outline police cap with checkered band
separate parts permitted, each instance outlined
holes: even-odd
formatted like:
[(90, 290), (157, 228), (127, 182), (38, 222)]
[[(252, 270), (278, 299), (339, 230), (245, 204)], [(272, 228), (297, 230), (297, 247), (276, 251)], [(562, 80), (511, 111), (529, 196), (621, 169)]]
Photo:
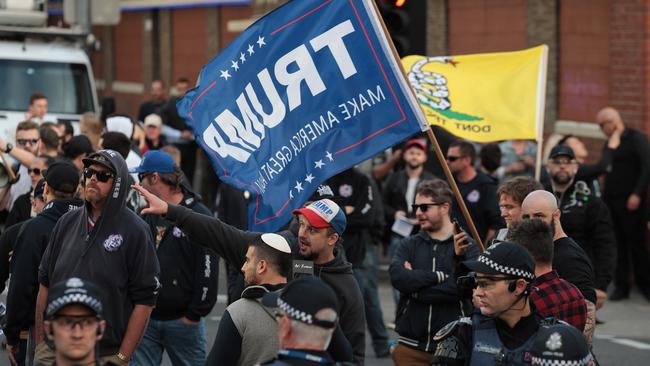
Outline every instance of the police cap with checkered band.
[(329, 321), (317, 319), (316, 314), (320, 311), (328, 308), (336, 311), (337, 307), (337, 300), (336, 295), (331, 287), (318, 278), (313, 276), (302, 276), (288, 283), (285, 287), (280, 290), (264, 295), (262, 302), (265, 306), (272, 307), (277, 307), (285, 313), (291, 319), (311, 325), (315, 325), (324, 328), (334, 328), (336, 325), (336, 321)]
[(463, 262), (463, 265), (473, 272), (490, 275), (504, 275), (512, 277), (521, 278), (531, 281), (535, 278), (535, 261), (527, 249), (517, 243), (504, 241), (495, 244), (491, 246), (475, 260)]
[(546, 327), (541, 327), (537, 335), (530, 352), (532, 357), (531, 364), (535, 366), (584, 366), (588, 365), (594, 360), (584, 337), (579, 330), (571, 325), (565, 323), (561, 323)]
[(76, 304), (86, 306), (95, 313), (101, 319), (103, 309), (100, 294), (98, 289), (92, 282), (74, 277), (54, 284), (48, 291), (47, 306), (45, 313), (47, 319), (51, 319), (59, 311), (66, 306)]

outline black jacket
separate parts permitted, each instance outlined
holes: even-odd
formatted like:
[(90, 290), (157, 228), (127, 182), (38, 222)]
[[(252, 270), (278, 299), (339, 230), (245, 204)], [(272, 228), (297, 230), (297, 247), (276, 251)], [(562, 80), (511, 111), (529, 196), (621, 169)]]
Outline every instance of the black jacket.
[(19, 232), (24, 222), (22, 222), (17, 224), (7, 227), (0, 237), (0, 293), (4, 292), (10, 271), (14, 271), (10, 264), (10, 260), (15, 242)]
[(160, 269), (149, 226), (134, 212), (126, 207), (126, 197), (130, 188), (126, 183), (128, 179), (128, 173), (125, 161), (117, 152), (110, 150), (99, 150), (100, 154), (110, 161), (117, 173), (106, 203), (100, 216), (91, 230), (88, 226), (90, 204), (86, 202), (84, 208), (72, 211), (60, 218), (53, 231), (47, 248), (43, 256), (39, 270), (39, 283), (48, 288), (53, 284), (72, 277), (77, 277), (91, 281), (103, 290), (104, 317), (108, 323), (100, 344), (101, 356), (114, 354), (118, 351), (127, 327), (132, 310), (136, 304), (154, 306), (160, 286), (159, 275)]
[(24, 194), (18, 197), (15, 201), (9, 213), (5, 222), (5, 227), (11, 226), (15, 224), (23, 222), (31, 218), (31, 195), (32, 190), (29, 192)]
[[(363, 298), (358, 285), (352, 273), (352, 265), (343, 259), (343, 252), (335, 250), (335, 259), (331, 262), (321, 266), (315, 265), (314, 274), (318, 276), (334, 289), (337, 295), (339, 307), (338, 311), (340, 327), (353, 348), (354, 361), (363, 363), (365, 352), (365, 318)], [(213, 250), (233, 266), (240, 268), (243, 264), (247, 248), (252, 239), (261, 234), (259, 233), (240, 230), (226, 224), (215, 218), (201, 215), (181, 206), (169, 205), (167, 218), (175, 222), (191, 240)], [(298, 244), (296, 235), (289, 231), (279, 233), (287, 238), (295, 258), (299, 258)]]
[[(463, 303), (456, 285), (454, 274), (456, 260), (454, 251), (453, 236), (441, 241), (432, 239), (426, 231), (422, 230), (417, 234), (402, 240), (394, 255), (389, 268), (390, 276), (392, 285), (400, 291), (400, 300), (398, 305), (395, 330), (399, 335), (399, 342), (413, 348), (428, 352), (434, 352), (435, 344), (432, 340), (433, 336), (444, 326), (463, 314)], [(475, 259), (479, 254), (477, 246), (472, 244), (465, 256), (467, 260)], [(411, 262), (412, 270), (407, 269), (403, 266), (405, 261)]]
[[(399, 170), (390, 175), (383, 187), (383, 193), (384, 213), (386, 221), (386, 226), (390, 229), (395, 219), (395, 212), (398, 211), (410, 212), (410, 205), (415, 202), (406, 202), (406, 193), (408, 186), (409, 177), (407, 175), (405, 170)], [(435, 175), (425, 170), (421, 174), (419, 181), (434, 179)]]
[[(146, 215), (142, 218), (148, 223), (156, 243), (157, 253), (161, 269), (160, 280), (162, 287), (158, 295), (156, 306), (152, 312), (151, 317), (158, 320), (165, 320), (178, 319), (184, 316), (191, 320), (196, 321), (209, 314), (217, 300), (218, 274), (218, 265), (219, 257), (207, 249), (193, 244), (181, 230), (170, 222), (157, 215)], [(181, 204), (197, 213), (210, 216), (211, 212), (191, 195), (185, 195)]]
[(604, 291), (613, 278), (617, 251), (613, 225), (609, 210), (604, 202), (593, 193), (587, 182), (578, 181), (573, 184), (562, 194), (555, 193), (559, 198), (559, 207), (561, 211), (561, 225), (567, 235), (576, 241), (587, 254), (593, 266), (595, 273), (595, 287)]
[[(497, 187), (494, 181), (484, 173), (478, 171), (476, 177), (470, 181), (465, 183), (457, 182), (458, 187), (478, 232), (482, 239), (486, 239), (486, 235), (489, 229), (497, 230), (505, 226), (501, 216), (496, 193)], [(453, 217), (458, 220), (462, 228), (467, 229), (468, 225), (456, 201), (454, 199), (453, 208)]]
[(344, 239), (342, 243), (348, 261), (356, 268), (361, 267), (365, 258), (366, 250), (366, 245), (370, 244), (371, 240), (371, 236), (370, 231), (373, 220), (374, 211), (373, 207), (374, 203), (370, 185), (369, 178), (354, 168), (351, 168), (336, 175), (327, 180), (327, 183), (331, 188), (337, 197), (337, 202), (341, 207), (350, 206), (354, 208), (352, 212), (346, 215), (347, 219), (346, 229), (343, 235)]
[(613, 153), (611, 168), (606, 175), (605, 180), (605, 188), (603, 196), (607, 199), (613, 199), (621, 197), (626, 197), (633, 193), (638, 195), (643, 199), (646, 194), (650, 180), (650, 149), (646, 135), (634, 129), (627, 128), (622, 132), (620, 146)]
[(82, 206), (82, 201), (75, 199), (57, 199), (47, 204), (41, 213), (35, 217), (23, 223), (16, 239), (11, 262), (12, 274), (7, 297), (7, 323), (5, 327), (5, 332), (9, 344), (18, 344), (20, 331), (27, 330), (34, 325), (34, 320), (36, 297), (38, 293), (38, 267), (49, 240), (51, 233), (59, 218), (68, 212)]

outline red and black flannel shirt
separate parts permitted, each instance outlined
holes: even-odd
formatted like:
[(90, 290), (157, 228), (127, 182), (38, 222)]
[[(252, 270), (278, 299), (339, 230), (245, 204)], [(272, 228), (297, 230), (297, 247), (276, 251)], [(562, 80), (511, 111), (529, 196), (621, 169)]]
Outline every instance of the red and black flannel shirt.
[(539, 314), (545, 317), (551, 316), (564, 321), (574, 326), (582, 332), (586, 324), (587, 312), (587, 308), (584, 296), (577, 287), (565, 280), (558, 277), (558, 273), (554, 270), (536, 278), (533, 283), (533, 289), (530, 295), (530, 299)]

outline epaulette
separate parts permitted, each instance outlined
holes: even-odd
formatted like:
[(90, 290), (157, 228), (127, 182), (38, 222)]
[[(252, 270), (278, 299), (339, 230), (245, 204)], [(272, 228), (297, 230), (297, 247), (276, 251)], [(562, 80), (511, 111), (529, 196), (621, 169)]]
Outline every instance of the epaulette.
[(449, 323), (442, 328), (437, 332), (433, 338), (434, 341), (438, 342), (446, 338), (453, 333), (456, 328), (465, 324), (466, 324), (471, 326), (472, 322), (471, 318), (467, 317), (462, 317), (459, 319)]

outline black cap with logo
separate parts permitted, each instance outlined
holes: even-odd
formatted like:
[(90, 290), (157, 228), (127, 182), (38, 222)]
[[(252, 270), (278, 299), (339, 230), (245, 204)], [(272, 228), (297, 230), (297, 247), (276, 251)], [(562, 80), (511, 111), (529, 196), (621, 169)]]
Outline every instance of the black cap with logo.
[(463, 262), (463, 265), (473, 272), (491, 275), (501, 274), (513, 277), (522, 278), (531, 281), (535, 278), (535, 261), (527, 249), (516, 243), (504, 241), (494, 244), (487, 249), (475, 260)]
[(571, 159), (575, 159), (575, 154), (572, 148), (567, 145), (561, 144), (560, 145), (556, 145), (551, 151), (549, 157), (550, 159), (554, 159), (561, 156), (565, 156)]
[(98, 288), (91, 282), (74, 277), (54, 284), (48, 291), (47, 306), (45, 314), (47, 319), (51, 318), (61, 309), (69, 305), (77, 304), (86, 306), (94, 312), (101, 318), (103, 309), (100, 294)]
[(531, 364), (535, 366), (586, 366), (594, 359), (591, 353), (584, 337), (578, 329), (566, 323), (562, 323), (546, 327), (542, 327), (538, 332), (535, 340), (531, 349)]

